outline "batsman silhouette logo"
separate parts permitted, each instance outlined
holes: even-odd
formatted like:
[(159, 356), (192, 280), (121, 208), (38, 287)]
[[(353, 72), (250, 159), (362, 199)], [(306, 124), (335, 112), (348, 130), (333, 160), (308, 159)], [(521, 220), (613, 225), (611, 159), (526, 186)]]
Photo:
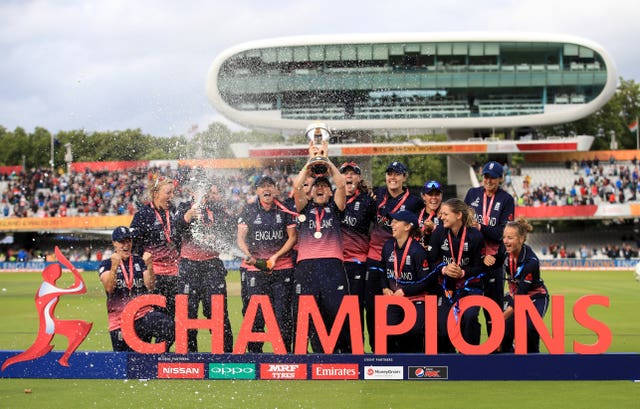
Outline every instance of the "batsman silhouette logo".
[(46, 266), (42, 273), (43, 281), (35, 296), (35, 303), (40, 323), (37, 336), (31, 347), (23, 352), (9, 358), (2, 364), (1, 370), (3, 371), (11, 365), (40, 358), (50, 352), (54, 346), (51, 342), (55, 334), (62, 335), (68, 339), (68, 345), (63, 355), (58, 361), (62, 366), (69, 366), (69, 357), (85, 339), (91, 330), (92, 323), (80, 320), (62, 320), (55, 317), (54, 312), (60, 296), (68, 294), (86, 294), (86, 284), (78, 271), (56, 246), (55, 251), (56, 259), (72, 272), (75, 280), (73, 284), (67, 288), (61, 288), (56, 285), (56, 281), (62, 276), (62, 270), (60, 264), (53, 264)]

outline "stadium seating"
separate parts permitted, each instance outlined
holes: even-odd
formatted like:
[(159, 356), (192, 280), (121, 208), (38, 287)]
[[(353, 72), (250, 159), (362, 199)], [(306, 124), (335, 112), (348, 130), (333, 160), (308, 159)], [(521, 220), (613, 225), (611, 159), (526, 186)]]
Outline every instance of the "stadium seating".
[[(133, 214), (144, 201), (147, 182), (156, 169), (139, 168), (123, 172), (73, 172), (68, 175), (50, 175), (46, 169), (34, 170), (25, 175), (16, 175), (10, 179), (0, 180), (0, 217), (46, 217)], [(520, 206), (580, 205), (588, 199), (594, 204), (619, 203), (621, 196), (625, 202), (638, 203), (638, 171), (631, 161), (612, 163), (602, 161), (598, 163), (574, 162), (566, 164), (526, 164), (519, 168), (507, 167), (504, 188), (513, 194)], [(590, 251), (590, 258), (608, 258), (603, 248), (608, 244), (620, 247), (629, 242), (637, 252), (638, 245), (633, 240), (621, 238), (618, 232), (599, 231), (597, 235), (580, 232), (568, 233), (537, 231), (530, 236), (530, 243), (543, 259), (552, 257), (550, 251), (542, 252), (543, 247), (548, 250), (550, 244), (564, 245), (568, 254), (579, 254), (580, 246), (585, 245)], [(254, 195), (254, 182), (262, 175), (263, 169), (249, 169), (230, 172), (225, 180), (228, 208), (237, 213)], [(291, 190), (293, 178), (285, 169), (276, 169), (268, 172), (278, 183), (283, 196), (287, 197)], [(181, 179), (181, 170), (162, 169), (171, 177)], [(179, 187), (176, 202), (187, 199)], [(599, 194), (610, 190), (614, 195)]]

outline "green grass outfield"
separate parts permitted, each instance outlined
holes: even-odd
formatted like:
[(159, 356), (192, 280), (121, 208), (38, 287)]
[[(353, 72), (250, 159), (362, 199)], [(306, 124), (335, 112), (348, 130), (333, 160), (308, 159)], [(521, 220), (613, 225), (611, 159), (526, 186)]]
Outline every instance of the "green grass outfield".
[[(429, 407), (437, 405), (453, 408), (529, 408), (552, 407), (575, 408), (637, 408), (640, 401), (640, 384), (628, 381), (533, 381), (494, 382), (340, 381), (265, 381), (159, 380), (144, 381), (132, 380), (86, 380), (0, 379), (0, 408), (86, 408), (171, 408), (175, 407), (252, 408), (404, 408), (422, 405)], [(609, 297), (610, 307), (591, 306), (589, 314), (609, 327), (614, 335), (608, 352), (640, 352), (640, 285), (629, 271), (545, 271), (544, 277), (551, 294), (565, 296), (565, 350), (571, 353), (574, 340), (588, 345), (595, 342), (595, 334), (575, 323), (571, 309), (576, 299), (584, 295), (597, 294)], [(40, 273), (0, 273), (0, 350), (23, 350), (30, 346), (36, 336), (38, 325), (34, 304), (34, 295), (41, 281)], [(109, 351), (111, 346), (108, 335), (104, 292), (95, 272), (83, 274), (89, 290), (86, 295), (61, 297), (55, 314), (67, 318), (80, 318), (94, 322), (92, 332), (78, 350)], [(234, 331), (239, 329), (241, 320), (238, 275), (236, 271), (229, 274), (229, 308)], [(210, 343), (207, 331), (202, 331), (198, 341), (205, 353)], [(55, 336), (56, 350), (64, 350), (66, 339)], [(65, 274), (58, 284), (67, 285), (71, 282), (70, 274)]]

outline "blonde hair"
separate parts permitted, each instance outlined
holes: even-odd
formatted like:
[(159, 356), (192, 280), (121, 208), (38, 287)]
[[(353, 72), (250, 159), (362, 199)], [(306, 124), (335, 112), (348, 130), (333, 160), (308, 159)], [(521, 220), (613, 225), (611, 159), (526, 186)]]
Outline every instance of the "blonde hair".
[(509, 221), (504, 228), (509, 227), (515, 229), (519, 237), (523, 237), (526, 242), (527, 234), (534, 230), (532, 226), (527, 219), (521, 216), (516, 219), (517, 220)]
[(174, 180), (168, 177), (161, 175), (154, 175), (152, 179), (149, 184), (148, 189), (149, 200), (152, 201), (156, 195), (160, 190), (163, 186), (171, 184), (173, 187), (174, 183)]

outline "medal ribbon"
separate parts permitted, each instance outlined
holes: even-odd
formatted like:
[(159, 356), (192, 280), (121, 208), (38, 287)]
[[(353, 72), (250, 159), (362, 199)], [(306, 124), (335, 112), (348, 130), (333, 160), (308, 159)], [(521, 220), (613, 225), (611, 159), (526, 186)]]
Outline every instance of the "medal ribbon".
[(359, 196), (360, 192), (357, 188), (356, 190), (352, 196), (348, 199), (346, 203), (347, 205), (351, 203)]
[(496, 195), (491, 196), (491, 199), (487, 209), (487, 197), (486, 192), (484, 192), (483, 201), (483, 203), (482, 224), (487, 225), (489, 224), (489, 215), (493, 206), (493, 203)]
[[(464, 225), (460, 241), (459, 243), (458, 256), (457, 261), (454, 255), (452, 237), (450, 232), (448, 233), (448, 237), (451, 256), (455, 264), (460, 265), (462, 258), (466, 236), (467, 231)], [(454, 316), (456, 323), (458, 322), (459, 318), (459, 300), (457, 300), (453, 306)], [(445, 288), (445, 293), (451, 302), (453, 302), (453, 291)], [(443, 286), (444, 288), (444, 281)]]
[(400, 275), (402, 271), (402, 269), (405, 264), (409, 249), (412, 242), (412, 238), (410, 236), (405, 244), (405, 249), (402, 255), (402, 257), (399, 265), (397, 264), (398, 260), (398, 254), (396, 250), (394, 250), (394, 276), (396, 280), (400, 278)]
[[(409, 196), (409, 189), (406, 189), (406, 190), (403, 196), (397, 204), (390, 213), (394, 213), (402, 206)], [(378, 216), (380, 215), (379, 210), (380, 212), (380, 208), (384, 207), (389, 198), (388, 193), (385, 193), (384, 199), (378, 207)]]
[(210, 225), (212, 225), (214, 222), (214, 218), (212, 210), (208, 208), (205, 209), (205, 210), (207, 214), (208, 218), (205, 224)]
[(429, 217), (425, 220), (423, 220), (424, 215), (426, 210), (426, 208), (422, 208), (421, 212), (418, 219), (420, 224), (422, 224), (421, 232), (422, 230), (423, 234), (426, 228), (424, 224), (424, 222), (429, 221), (431, 221), (435, 215), (435, 212), (430, 212)]
[(125, 283), (130, 292), (132, 291), (134, 281), (133, 260), (133, 256), (129, 256), (129, 270), (127, 271), (124, 264), (122, 260), (121, 260), (119, 265), (123, 275)]
[(299, 215), (300, 214), (290, 210), (280, 203), (278, 200), (274, 199), (274, 202), (279, 209), (286, 213), (295, 216), (293, 217), (298, 217)]
[(316, 221), (316, 233), (320, 232), (321, 228), (321, 223), (325, 213), (325, 209), (326, 208), (322, 207), (322, 211), (320, 213), (316, 207), (316, 217), (315, 215)]
[(152, 203), (151, 204), (151, 208), (154, 210), (156, 217), (162, 226), (166, 241), (169, 243), (173, 242), (172, 241), (171, 236), (171, 227), (169, 213), (168, 209), (165, 209), (165, 211), (166, 225), (164, 222), (161, 216), (161, 215)]
[(466, 226), (464, 226), (459, 245), (458, 253), (458, 257), (456, 260), (453, 249), (453, 244), (451, 235), (450, 231), (448, 234), (449, 244), (451, 256), (453, 260), (454, 264), (460, 265), (462, 258), (464, 248), (464, 244), (466, 237)]

